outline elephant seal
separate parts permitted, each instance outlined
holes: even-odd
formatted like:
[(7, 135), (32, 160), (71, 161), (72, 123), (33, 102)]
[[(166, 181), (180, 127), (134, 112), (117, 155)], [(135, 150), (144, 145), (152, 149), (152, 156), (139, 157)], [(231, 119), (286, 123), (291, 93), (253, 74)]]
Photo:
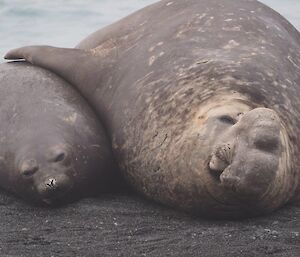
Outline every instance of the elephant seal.
[(103, 127), (94, 113), (80, 95), (70, 86), (60, 78), (50, 72), (24, 62), (0, 64), (0, 119), (1, 123), (0, 134), (0, 186), (5, 189), (33, 203), (40, 204), (51, 204), (55, 205), (75, 200), (80, 197), (98, 192), (109, 190), (109, 187), (116, 178), (114, 171), (113, 159), (110, 145)]
[(76, 50), (43, 46), (33, 46), (12, 50), (6, 55), (6, 59), (23, 59), (52, 71), (65, 79), (81, 92), (101, 117), (108, 131), (120, 169), (132, 187), (150, 199), (193, 213), (211, 217), (230, 218), (260, 215), (273, 211), (294, 198), (299, 183), (300, 125), (300, 33), (280, 15), (259, 2), (251, 0), (192, 0), (178, 1), (164, 0), (138, 11), (122, 20), (95, 33), (78, 45)]

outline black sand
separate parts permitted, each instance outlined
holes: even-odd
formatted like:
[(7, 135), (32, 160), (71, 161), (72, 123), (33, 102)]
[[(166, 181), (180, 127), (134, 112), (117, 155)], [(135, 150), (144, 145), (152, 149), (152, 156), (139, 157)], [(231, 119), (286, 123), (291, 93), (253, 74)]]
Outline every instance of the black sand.
[(300, 204), (286, 207), (269, 216), (239, 221), (210, 221), (198, 218), (193, 218), (184, 214), (154, 204), (132, 195), (108, 195), (95, 199), (85, 199), (73, 204), (55, 209), (40, 208), (31, 206), (1, 192), (0, 201), (1, 228), (0, 233), (0, 256), (8, 256), (89, 256), (164, 256), (238, 257), (266, 256), (287, 257), (300, 257)]

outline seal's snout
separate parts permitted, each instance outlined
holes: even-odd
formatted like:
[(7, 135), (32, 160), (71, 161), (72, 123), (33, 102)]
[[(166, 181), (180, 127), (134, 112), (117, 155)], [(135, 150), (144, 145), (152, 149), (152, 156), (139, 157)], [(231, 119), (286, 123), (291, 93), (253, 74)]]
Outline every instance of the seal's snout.
[(277, 114), (273, 111), (269, 109), (265, 108), (257, 108), (250, 112), (249, 113), (246, 122), (245, 120), (245, 125), (249, 123), (249, 143), (254, 147), (260, 150), (265, 151), (270, 151), (270, 152), (278, 150), (280, 143), (280, 127), (281, 129), (280, 119)]
[(37, 189), (41, 197), (46, 203), (51, 204), (55, 199), (59, 199), (62, 195), (64, 195), (71, 189), (72, 185), (70, 178), (67, 175), (61, 174), (60, 175), (54, 176), (47, 178), (41, 183), (38, 185)]
[(50, 189), (48, 190), (55, 190), (58, 186), (56, 179), (52, 178), (50, 178), (46, 183), (46, 187)]

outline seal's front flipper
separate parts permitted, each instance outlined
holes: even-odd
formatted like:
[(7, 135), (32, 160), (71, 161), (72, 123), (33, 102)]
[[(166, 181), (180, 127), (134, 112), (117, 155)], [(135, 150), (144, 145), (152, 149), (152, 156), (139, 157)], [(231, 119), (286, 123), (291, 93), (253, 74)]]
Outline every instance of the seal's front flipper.
[(90, 98), (89, 92), (93, 92), (95, 87), (97, 87), (101, 79), (102, 69), (107, 68), (108, 64), (110, 67), (112, 63), (110, 60), (105, 60), (93, 55), (93, 53), (88, 50), (84, 50), (71, 48), (60, 48), (48, 46), (26, 46), (9, 51), (4, 58), (9, 60), (24, 59), (34, 65), (44, 68), (53, 72), (61, 77), (77, 88), (83, 95)]
[[(4, 57), (4, 59), (11, 60), (16, 60), (23, 59), (30, 63), (35, 64), (38, 66), (42, 66), (51, 65), (50, 61), (54, 61), (55, 58), (58, 61), (62, 59), (68, 58), (73, 50), (77, 49), (59, 48), (48, 46), (24, 46), (26, 47), (17, 48), (9, 51)], [(45, 63), (42, 61), (46, 59)], [(51, 60), (52, 58), (53, 56), (53, 60)]]
[[(11, 50), (4, 56), (4, 59), (11, 60), (15, 60), (26, 59), (25, 57), (26, 53), (25, 52), (27, 51), (24, 51), (23, 53), (22, 48), (19, 48)], [(28, 62), (30, 62), (29, 60)]]

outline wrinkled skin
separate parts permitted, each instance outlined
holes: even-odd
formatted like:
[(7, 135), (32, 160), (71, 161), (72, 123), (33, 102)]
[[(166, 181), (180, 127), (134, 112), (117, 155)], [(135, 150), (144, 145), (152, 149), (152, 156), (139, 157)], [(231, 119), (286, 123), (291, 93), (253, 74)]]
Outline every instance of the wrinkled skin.
[(112, 181), (116, 179), (111, 150), (105, 131), (95, 115), (81, 97), (65, 82), (53, 74), (40, 68), (22, 62), (22, 63), (0, 64), (0, 139), (0, 183), (1, 187), (21, 197), (30, 202), (37, 204), (56, 205), (72, 201), (84, 196), (111, 189)]
[(188, 0), (184, 1), (161, 1), (91, 35), (76, 47), (81, 49), (67, 49), (44, 46), (33, 46), (12, 50), (6, 55), (6, 59), (23, 59), (52, 71), (65, 79), (82, 93), (102, 118), (113, 144), (113, 149), (122, 172), (132, 186), (150, 199), (194, 213), (212, 217), (231, 218), (258, 215), (275, 210), (295, 197), (299, 181), (299, 167), (300, 89), (300, 34), (286, 20), (269, 8), (255, 1), (247, 0)]

